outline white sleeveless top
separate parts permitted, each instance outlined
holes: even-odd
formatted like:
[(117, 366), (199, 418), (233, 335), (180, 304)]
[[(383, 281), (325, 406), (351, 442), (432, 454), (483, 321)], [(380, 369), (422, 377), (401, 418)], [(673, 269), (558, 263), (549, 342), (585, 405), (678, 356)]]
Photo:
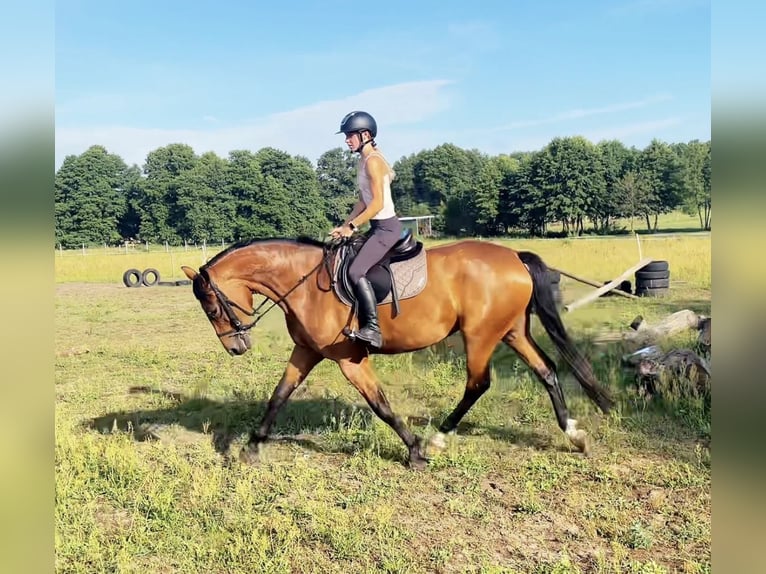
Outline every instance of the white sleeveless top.
[(360, 159), (357, 169), (357, 182), (360, 192), (360, 197), (367, 207), (372, 201), (373, 195), (371, 189), (371, 182), (366, 170), (366, 163), (368, 159), (374, 155), (379, 156), (384, 162), (388, 168), (388, 173), (384, 176), (383, 185), (383, 208), (372, 218), (377, 220), (390, 218), (396, 216), (396, 214), (391, 192), (390, 185), (391, 181), (395, 178), (395, 173), (381, 153), (377, 151), (374, 151), (367, 156)]

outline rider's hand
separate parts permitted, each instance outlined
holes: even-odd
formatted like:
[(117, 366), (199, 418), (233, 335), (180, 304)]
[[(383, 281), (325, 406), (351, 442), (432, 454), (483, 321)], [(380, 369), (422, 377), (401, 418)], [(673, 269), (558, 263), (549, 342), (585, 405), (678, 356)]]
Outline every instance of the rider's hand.
[(344, 237), (349, 237), (353, 234), (353, 230), (351, 229), (349, 225), (346, 224), (341, 226), (336, 227), (329, 233), (333, 238), (338, 239)]

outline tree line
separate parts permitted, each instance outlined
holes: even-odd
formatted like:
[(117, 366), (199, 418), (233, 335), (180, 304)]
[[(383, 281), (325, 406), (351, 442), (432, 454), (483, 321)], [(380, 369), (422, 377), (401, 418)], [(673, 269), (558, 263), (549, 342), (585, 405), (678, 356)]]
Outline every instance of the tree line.
[[(340, 147), (324, 152), (315, 166), (306, 158), (268, 147), (256, 151), (236, 150), (223, 159), (211, 151), (198, 156), (189, 145), (176, 143), (150, 151), (142, 168), (127, 165), (121, 157), (96, 144), (81, 154), (67, 156), (55, 175), (55, 241), (64, 248), (120, 243), (129, 238), (154, 243), (213, 242), (262, 237), (322, 236), (347, 215), (357, 197), (355, 156)], [(649, 230), (657, 230), (658, 215), (679, 209), (698, 216), (701, 230), (711, 228), (711, 142), (666, 143), (656, 139), (643, 149), (629, 148), (618, 141), (605, 141), (594, 144), (581, 136), (556, 138), (540, 150), (492, 156), (448, 143), (400, 158), (392, 166), (397, 175), (391, 186), (399, 216), (434, 215), (433, 230), (451, 236), (547, 235), (551, 224), (558, 224), (563, 235), (616, 232), (619, 218), (636, 218)]]

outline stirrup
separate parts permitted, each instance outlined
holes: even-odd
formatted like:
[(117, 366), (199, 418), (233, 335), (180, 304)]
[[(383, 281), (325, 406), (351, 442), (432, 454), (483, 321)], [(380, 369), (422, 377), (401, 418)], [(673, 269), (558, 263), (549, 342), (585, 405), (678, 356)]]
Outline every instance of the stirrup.
[(374, 348), (378, 349), (382, 347), (382, 333), (380, 339), (381, 345), (376, 345), (377, 341), (374, 342), (362, 337), (358, 337), (359, 331), (353, 331), (347, 326), (342, 329), (342, 334), (352, 341), (358, 341), (366, 344)]
[(382, 347), (382, 334), (378, 331), (372, 331), (374, 339), (374, 341), (372, 337), (369, 338), (362, 335), (363, 328), (358, 331), (351, 332), (355, 339), (363, 342), (374, 348), (378, 349)]

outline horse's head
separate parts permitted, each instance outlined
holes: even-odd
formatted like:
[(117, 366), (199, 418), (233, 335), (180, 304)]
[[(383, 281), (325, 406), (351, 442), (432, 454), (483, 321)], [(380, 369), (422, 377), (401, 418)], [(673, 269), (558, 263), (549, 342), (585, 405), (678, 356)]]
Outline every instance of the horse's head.
[(249, 331), (253, 324), (247, 319), (253, 316), (252, 305), (252, 293), (246, 285), (239, 281), (213, 280), (208, 272), (202, 271), (198, 273), (188, 266), (181, 266), (184, 273), (192, 282), (194, 294), (213, 327), (216, 334), (224, 347), (230, 355), (242, 355), (252, 346)]

